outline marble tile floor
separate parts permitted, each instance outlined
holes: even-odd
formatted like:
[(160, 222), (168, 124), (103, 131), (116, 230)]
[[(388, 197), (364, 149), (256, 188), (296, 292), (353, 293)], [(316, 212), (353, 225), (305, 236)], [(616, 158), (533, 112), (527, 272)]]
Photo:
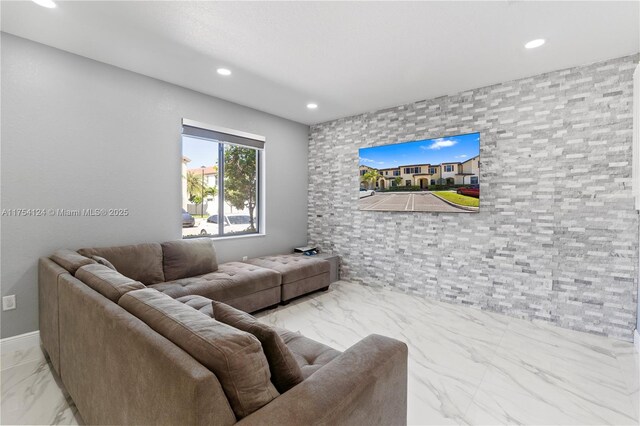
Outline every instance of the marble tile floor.
[[(545, 323), (525, 321), (467, 307), (438, 302), (385, 289), (375, 288), (342, 281), (331, 285), (330, 291), (316, 293), (281, 307), (258, 314), (262, 321), (296, 331), (342, 351), (370, 333), (383, 334), (406, 342), (409, 347), (408, 424), (446, 425), (450, 424), (613, 425), (639, 425), (638, 414), (640, 363), (632, 344), (612, 339), (558, 328)], [(82, 419), (39, 350), (35, 348), (25, 353), (2, 354), (0, 423), (5, 424), (82, 424)]]
[(26, 350), (1, 354), (0, 367), (0, 424), (5, 425), (24, 424), (33, 425), (51, 424), (60, 425), (77, 425), (83, 423), (72, 400), (39, 347), (33, 347)]

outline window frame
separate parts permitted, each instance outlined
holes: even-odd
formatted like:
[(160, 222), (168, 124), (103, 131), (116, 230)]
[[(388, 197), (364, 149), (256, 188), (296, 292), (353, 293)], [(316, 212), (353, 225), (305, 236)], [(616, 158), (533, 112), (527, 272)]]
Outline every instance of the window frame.
[[(218, 199), (217, 214), (220, 218), (220, 211), (224, 220), (218, 220), (218, 234), (183, 236), (183, 239), (200, 238), (225, 239), (266, 236), (265, 190), (266, 186), (265, 160), (266, 154), (266, 138), (263, 136), (219, 126), (211, 125), (183, 118), (182, 122), (183, 130), (181, 134), (181, 144), (184, 136), (203, 139), (217, 144), (218, 154), (218, 174), (217, 178), (218, 192)], [(227, 145), (254, 149), (256, 153), (256, 200), (255, 204), (256, 216), (256, 232), (224, 233), (224, 223), (227, 219), (224, 210), (224, 152)], [(196, 136), (185, 132), (185, 127), (193, 128), (207, 132), (226, 134), (232, 142), (217, 139), (212, 137)], [(241, 139), (248, 139), (250, 143), (245, 144), (241, 143)]]

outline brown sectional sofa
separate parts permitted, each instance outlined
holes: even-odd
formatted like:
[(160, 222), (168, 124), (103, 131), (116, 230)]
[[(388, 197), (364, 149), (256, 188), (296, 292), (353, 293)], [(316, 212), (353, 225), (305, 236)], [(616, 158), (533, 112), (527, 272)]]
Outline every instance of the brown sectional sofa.
[[(242, 386), (260, 381), (261, 374), (267, 374), (249, 334), (217, 322), (214, 318), (211, 299), (218, 300), (248, 312), (280, 302), (284, 274), (290, 278), (291, 271), (268, 269), (255, 264), (234, 262), (218, 265), (211, 240), (204, 239), (134, 246), (58, 251), (50, 258), (40, 258), (39, 266), (40, 332), (43, 346), (86, 423), (95, 424), (206, 424), (210, 425), (251, 424), (406, 424), (407, 348), (403, 343), (382, 336), (370, 335), (342, 353), (320, 343), (283, 329), (276, 329), (299, 367), (304, 380), (280, 395), (270, 384), (251, 409), (240, 408), (229, 390), (230, 377)], [(231, 372), (215, 370), (229, 363), (221, 362), (215, 345), (245, 347), (236, 354), (250, 357)], [(298, 281), (323, 275), (323, 266), (306, 264), (316, 275), (299, 275)]]

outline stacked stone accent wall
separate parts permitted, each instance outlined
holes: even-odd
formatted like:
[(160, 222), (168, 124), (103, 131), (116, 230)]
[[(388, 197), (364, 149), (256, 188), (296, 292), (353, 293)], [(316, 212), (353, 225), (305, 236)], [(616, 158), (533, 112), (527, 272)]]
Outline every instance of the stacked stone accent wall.
[[(632, 76), (639, 55), (554, 72), (311, 126), (309, 148), (309, 241), (342, 257), (342, 278), (371, 285), (390, 286), (407, 293), (499, 312), (522, 318), (545, 320), (563, 327), (631, 340), (635, 328), (638, 266), (638, 218), (631, 191), (632, 157)], [(481, 204), (479, 214), (358, 211), (359, 185), (358, 148), (469, 133), (481, 132), (480, 164)]]

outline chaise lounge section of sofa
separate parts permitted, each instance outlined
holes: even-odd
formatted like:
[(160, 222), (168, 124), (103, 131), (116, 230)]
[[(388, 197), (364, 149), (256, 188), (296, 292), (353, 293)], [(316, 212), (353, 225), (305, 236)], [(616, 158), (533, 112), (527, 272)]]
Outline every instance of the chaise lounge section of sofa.
[[(407, 349), (405, 344), (382, 336), (370, 335), (343, 353), (288, 330), (276, 329), (302, 370), (303, 380), (285, 392), (278, 394), (255, 410), (239, 413), (228, 393), (228, 374), (221, 380), (200, 349), (193, 349), (193, 341), (226, 344), (227, 339), (214, 330), (225, 330), (213, 317), (212, 298), (199, 294), (186, 294), (173, 299), (168, 289), (195, 287), (178, 281), (190, 278), (177, 276), (206, 270), (214, 265), (215, 250), (199, 244), (176, 242), (174, 262), (163, 262), (162, 280), (168, 276), (174, 280), (161, 282), (157, 247), (143, 246), (144, 255), (136, 256), (134, 248), (86, 249), (81, 251), (90, 257), (71, 251), (58, 251), (50, 258), (40, 258), (39, 277), (42, 344), (85, 422), (93, 424), (205, 424), (210, 425), (251, 424), (406, 424)], [(139, 256), (144, 267), (123, 264), (135, 261)], [(232, 275), (221, 281), (233, 287)], [(219, 272), (221, 264), (217, 271), (203, 272), (201, 277)], [(260, 290), (237, 297), (249, 298)], [(243, 369), (252, 370), (254, 363), (248, 363)], [(260, 268), (255, 265), (243, 264), (251, 268)]]
[(287, 255), (266, 256), (247, 260), (246, 262), (252, 265), (276, 271), (281, 275), (281, 300), (286, 303), (295, 298), (313, 291), (328, 288), (330, 280), (329, 276), (330, 270), (329, 262), (325, 260), (307, 256), (287, 254)]

